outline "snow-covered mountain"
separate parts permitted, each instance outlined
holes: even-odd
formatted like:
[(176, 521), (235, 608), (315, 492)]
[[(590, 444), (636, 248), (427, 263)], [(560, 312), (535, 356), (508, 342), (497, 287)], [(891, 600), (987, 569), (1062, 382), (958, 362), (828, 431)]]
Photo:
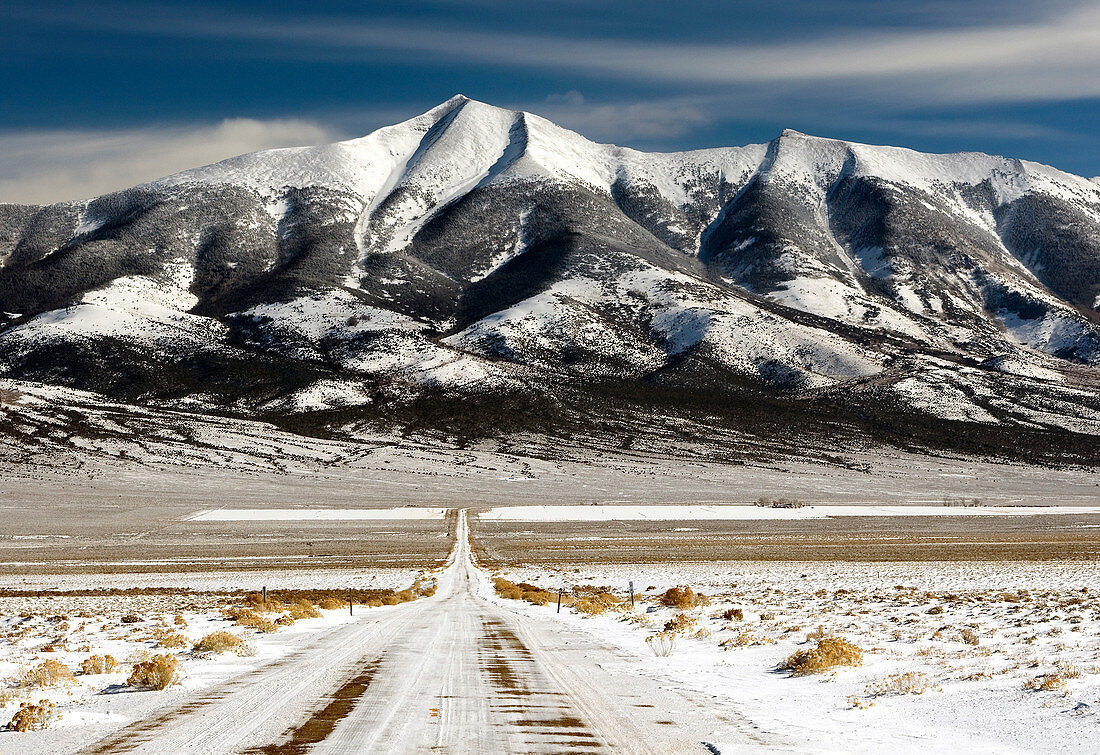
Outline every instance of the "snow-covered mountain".
[(414, 119), (344, 143), (252, 153), (88, 201), (44, 206), (0, 205), (0, 362), (4, 376), (98, 391), (125, 400), (282, 418), (313, 412), (313, 427), (347, 427), (361, 420), (497, 430), (558, 422), (580, 430), (608, 412), (693, 414), (721, 427), (750, 422), (768, 432), (839, 426), (948, 445), (967, 435), (993, 447), (1045, 444), (1055, 434), (1094, 449), (1100, 426), (1100, 184), (1035, 163), (971, 153), (938, 156), (785, 132), (767, 144), (656, 155), (590, 141), (531, 113), (509, 111), (458, 96)]

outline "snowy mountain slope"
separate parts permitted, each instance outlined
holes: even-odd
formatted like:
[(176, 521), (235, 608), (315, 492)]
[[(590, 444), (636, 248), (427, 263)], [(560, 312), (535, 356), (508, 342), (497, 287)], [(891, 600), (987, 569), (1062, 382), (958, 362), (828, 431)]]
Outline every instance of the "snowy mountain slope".
[(416, 118), (343, 143), (248, 154), (92, 200), (41, 207), (0, 205), (0, 362), (6, 376), (121, 393), (124, 398), (265, 414), (336, 408), (372, 417), (384, 405), (446, 395), (455, 403), (428, 423), (462, 413), (463, 397), (500, 395), (550, 403), (560, 413), (599, 411), (609, 400), (648, 403), (655, 385), (666, 403), (704, 391), (727, 409), (715, 422), (736, 422), (745, 397), (767, 395), (852, 422), (959, 422), (1096, 435), (1100, 342), (1100, 184), (1041, 165), (981, 154), (929, 155), (785, 132), (768, 144), (657, 155), (595, 143), (530, 113), (508, 111), (458, 96)]

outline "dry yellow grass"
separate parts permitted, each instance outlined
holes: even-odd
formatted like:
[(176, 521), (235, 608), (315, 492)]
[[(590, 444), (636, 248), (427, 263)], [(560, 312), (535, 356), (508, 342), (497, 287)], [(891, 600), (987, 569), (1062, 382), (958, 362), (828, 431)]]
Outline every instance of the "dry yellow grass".
[(181, 633), (168, 631), (156, 632), (155, 637), (159, 648), (173, 649), (185, 647), (190, 644), (188, 638)]
[(260, 632), (267, 633), (277, 632), (278, 624), (252, 609), (234, 607), (225, 612), (226, 616), (234, 621), (236, 625), (255, 629)]
[(670, 588), (660, 596), (660, 601), (662, 605), (683, 610), (695, 608), (709, 604), (709, 599), (706, 595), (696, 592), (688, 586)]
[(1050, 673), (1041, 675), (1029, 680), (1025, 681), (1023, 687), (1025, 690), (1038, 691), (1062, 691), (1066, 689), (1066, 680), (1062, 675), (1055, 673)]
[(120, 665), (116, 659), (110, 655), (92, 655), (81, 663), (80, 669), (82, 674), (89, 675), (112, 673), (118, 670)]
[(873, 696), (904, 695), (920, 695), (936, 687), (925, 674), (917, 672), (895, 673), (867, 686), (866, 693)]
[(841, 638), (835, 637), (826, 637), (819, 640), (814, 648), (800, 650), (790, 656), (781, 664), (780, 668), (790, 670), (794, 676), (820, 673), (834, 668), (858, 666), (862, 664), (862, 650), (857, 646)]
[(316, 606), (308, 600), (302, 599), (287, 607), (288, 615), (293, 619), (297, 620), (302, 619), (319, 618), (321, 615)]
[(969, 645), (975, 646), (979, 644), (979, 635), (971, 628), (963, 628), (960, 632), (960, 637), (961, 641)]
[(53, 659), (49, 659), (35, 666), (23, 668), (18, 676), (21, 686), (32, 686), (45, 687), (66, 685), (76, 683), (71, 671), (65, 664)]
[(178, 682), (179, 678), (178, 667), (178, 661), (171, 655), (157, 655), (146, 661), (136, 664), (126, 682), (128, 686), (145, 689), (162, 690)]
[(665, 623), (664, 630), (668, 632), (687, 632), (693, 629), (697, 622), (695, 618), (684, 613), (679, 613), (670, 620)]
[(675, 646), (676, 633), (672, 632), (662, 631), (647, 637), (646, 642), (656, 657), (666, 657), (670, 655)]
[(205, 652), (220, 653), (241, 648), (245, 643), (243, 639), (227, 631), (219, 630), (208, 634), (201, 638), (192, 648), (197, 652)]
[(48, 700), (41, 700), (37, 703), (27, 702), (22, 703), (19, 710), (15, 713), (8, 725), (8, 729), (17, 732), (24, 732), (41, 730), (47, 728), (50, 722), (56, 718), (56, 705)]
[(772, 638), (756, 635), (746, 630), (740, 630), (735, 634), (719, 643), (719, 646), (726, 650), (732, 647), (754, 646), (772, 644), (776, 641)]
[(526, 583), (514, 583), (501, 577), (494, 577), (493, 582), (496, 593), (505, 599), (522, 600), (537, 605), (546, 605), (556, 598), (556, 594)]

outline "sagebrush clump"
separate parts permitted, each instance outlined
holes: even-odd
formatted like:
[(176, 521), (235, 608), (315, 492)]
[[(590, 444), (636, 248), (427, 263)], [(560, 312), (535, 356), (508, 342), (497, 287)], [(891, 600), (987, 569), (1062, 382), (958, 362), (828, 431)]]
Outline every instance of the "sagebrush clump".
[(655, 656), (662, 657), (666, 657), (670, 655), (675, 646), (676, 636), (676, 632), (662, 631), (646, 637), (646, 642)]
[(663, 629), (668, 632), (686, 632), (694, 628), (697, 622), (695, 618), (684, 613), (680, 613), (666, 622)]
[(37, 703), (23, 702), (8, 724), (8, 729), (17, 732), (24, 732), (41, 730), (47, 728), (56, 717), (56, 704), (44, 699)]
[(514, 583), (501, 577), (495, 577), (493, 580), (494, 588), (498, 595), (506, 599), (521, 600), (537, 605), (546, 605), (557, 598), (556, 594), (526, 583)]
[(936, 687), (925, 674), (917, 672), (895, 673), (867, 686), (866, 693), (872, 696), (907, 695), (920, 695)]
[(220, 653), (232, 650), (236, 651), (246, 644), (243, 639), (227, 631), (220, 630), (208, 634), (203, 637), (193, 646), (193, 650), (197, 652), (205, 652)]
[(1050, 673), (1041, 675), (1026, 681), (1023, 686), (1025, 690), (1036, 691), (1061, 691), (1066, 689), (1066, 680), (1060, 675), (1056, 673)]
[(227, 610), (225, 614), (228, 618), (232, 619), (237, 625), (255, 629), (262, 633), (272, 633), (278, 631), (278, 625), (274, 622), (255, 610), (246, 608), (235, 607)]
[(780, 668), (790, 670), (794, 676), (798, 676), (819, 673), (835, 668), (861, 666), (863, 658), (862, 650), (857, 646), (839, 637), (826, 637), (819, 640), (815, 647), (798, 651), (790, 656), (781, 664)]
[(134, 665), (132, 672), (126, 683), (129, 686), (143, 689), (162, 690), (179, 682), (178, 661), (171, 655), (156, 655), (148, 660)]
[(92, 675), (112, 673), (116, 672), (120, 666), (119, 662), (111, 655), (92, 655), (81, 663), (80, 669), (82, 674), (87, 675)]
[(662, 605), (683, 610), (704, 606), (709, 604), (709, 599), (705, 594), (697, 593), (690, 587), (684, 586), (670, 588), (660, 596), (660, 601)]
[(49, 659), (35, 666), (22, 669), (19, 676), (20, 683), (24, 686), (32, 686), (45, 687), (66, 685), (76, 683), (71, 671), (65, 664), (53, 659)]

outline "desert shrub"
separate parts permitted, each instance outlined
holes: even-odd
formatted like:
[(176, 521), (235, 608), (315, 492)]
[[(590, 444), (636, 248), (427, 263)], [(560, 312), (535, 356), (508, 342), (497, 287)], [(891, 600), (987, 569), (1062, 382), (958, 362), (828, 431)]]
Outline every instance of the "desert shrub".
[(288, 608), (288, 615), (295, 620), (300, 619), (319, 618), (321, 614), (313, 603), (303, 599), (291, 604)]
[(127, 624), (132, 623), (138, 623), (143, 621), (142, 617), (134, 614), (129, 614), (124, 616), (120, 619), (121, 623)]
[(731, 608), (722, 613), (721, 617), (727, 621), (734, 620), (741, 621), (744, 617), (743, 610), (739, 608)]
[(23, 702), (8, 724), (8, 729), (17, 732), (24, 732), (40, 730), (47, 728), (51, 721), (56, 718), (56, 704), (47, 700), (41, 700), (37, 703)]
[(737, 647), (763, 645), (775, 643), (772, 638), (757, 636), (746, 630), (741, 630), (732, 636), (722, 641), (718, 646), (728, 649), (731, 647)]
[(130, 676), (127, 680), (126, 684), (131, 687), (156, 690), (162, 690), (178, 682), (179, 678), (178, 667), (178, 661), (172, 655), (156, 655), (148, 660), (135, 665)]
[(320, 609), (327, 610), (333, 610), (346, 607), (346, 601), (342, 601), (332, 596), (325, 596), (317, 604)]
[(174, 618), (174, 624), (179, 627), (186, 628), (188, 624), (186, 620), (182, 614), (176, 614)]
[(666, 657), (670, 655), (675, 646), (676, 634), (673, 632), (662, 631), (647, 637), (645, 641), (656, 657)]
[(277, 632), (278, 627), (275, 623), (253, 610), (246, 609), (233, 611), (231, 617), (238, 626), (246, 627), (255, 629), (260, 632), (267, 633)]
[(669, 632), (686, 632), (692, 629), (697, 623), (695, 618), (684, 613), (680, 613), (664, 624), (664, 631)]
[(118, 670), (120, 664), (112, 655), (92, 655), (81, 663), (80, 669), (82, 674), (89, 675), (112, 673)]
[(709, 598), (703, 594), (694, 592), (691, 587), (674, 587), (667, 590), (660, 597), (660, 601), (662, 605), (683, 610), (695, 608), (709, 604)]
[(590, 616), (597, 616), (606, 612), (609, 607), (606, 603), (596, 598), (583, 597), (574, 599), (572, 605), (573, 609)]
[(282, 602), (274, 598), (270, 597), (265, 600), (263, 594), (259, 592), (254, 592), (246, 594), (245, 598), (248, 608), (254, 611), (265, 613), (276, 612), (282, 612), (285, 608)]
[(35, 666), (23, 668), (20, 673), (20, 683), (24, 686), (31, 686), (46, 687), (73, 684), (75, 680), (70, 669), (65, 664), (53, 659), (49, 659)]
[(823, 625), (819, 625), (818, 628), (807, 633), (806, 638), (807, 641), (818, 641), (830, 635), (824, 628)]
[(620, 607), (621, 599), (612, 592), (610, 587), (603, 587), (591, 585), (579, 585), (572, 588), (572, 605), (575, 610), (593, 616), (602, 614), (610, 610)]
[(1059, 661), (1054, 664), (1058, 669), (1059, 676), (1066, 680), (1079, 678), (1083, 675), (1081, 669), (1075, 665), (1066, 661)]
[(1047, 673), (1025, 681), (1023, 687), (1025, 690), (1038, 691), (1063, 691), (1066, 687), (1066, 679), (1063, 675), (1056, 673)]
[(494, 577), (493, 582), (496, 593), (505, 599), (522, 600), (537, 605), (546, 605), (557, 599), (557, 594), (526, 583), (515, 583), (500, 577)]
[(819, 640), (814, 648), (800, 650), (790, 656), (781, 664), (780, 668), (789, 670), (796, 676), (819, 673), (836, 667), (857, 666), (862, 665), (862, 650), (855, 645), (837, 637), (826, 637)]
[(975, 646), (979, 644), (979, 638), (976, 632), (970, 628), (963, 628), (960, 632), (960, 637), (961, 641), (969, 645), (973, 645)]
[(193, 646), (193, 650), (200, 652), (208, 652), (219, 653), (239, 649), (245, 644), (243, 639), (227, 631), (220, 630), (208, 634), (203, 637)]
[(867, 686), (866, 693), (873, 696), (898, 695), (905, 695), (909, 694), (920, 695), (936, 686), (923, 673), (915, 672), (895, 673)]
[(181, 633), (172, 631), (164, 628), (160, 628), (152, 633), (153, 639), (157, 642), (159, 647), (168, 648), (179, 648), (186, 647), (189, 643), (188, 638)]
[(926, 612), (930, 615), (938, 615), (943, 613), (944, 609), (940, 606), (934, 606)]
[(296, 621), (294, 617), (288, 614), (276, 618), (273, 623), (278, 627), (284, 627), (293, 625)]

